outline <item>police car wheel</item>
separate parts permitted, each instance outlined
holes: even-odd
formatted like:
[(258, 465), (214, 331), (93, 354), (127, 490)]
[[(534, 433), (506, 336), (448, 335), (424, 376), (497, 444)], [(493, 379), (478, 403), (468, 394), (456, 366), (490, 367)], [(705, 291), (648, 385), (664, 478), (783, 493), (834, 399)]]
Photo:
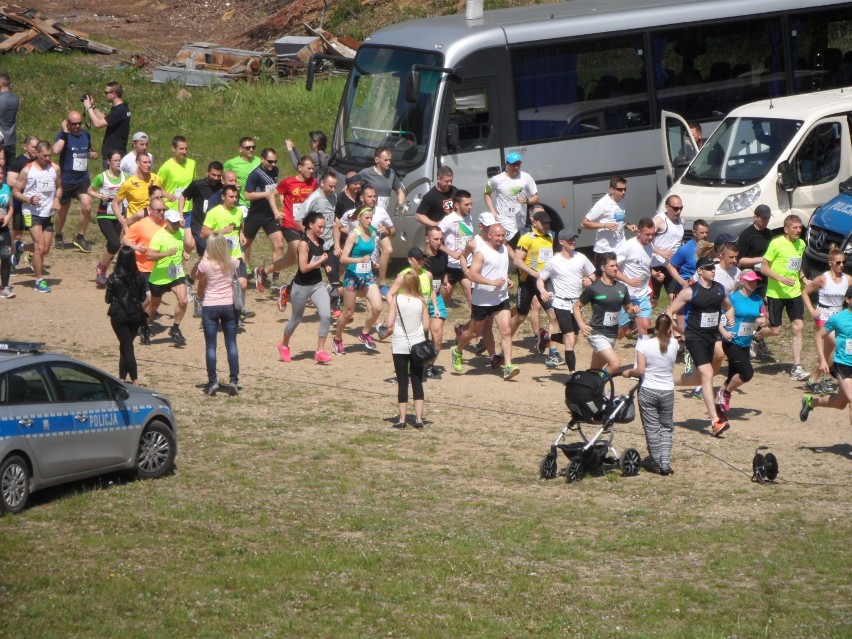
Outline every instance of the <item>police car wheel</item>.
[(153, 421), (144, 431), (140, 438), (137, 453), (136, 473), (140, 479), (153, 479), (161, 477), (172, 471), (176, 452), (176, 443), (174, 435), (170, 428), (160, 421)]
[(17, 513), (24, 509), (28, 500), (30, 484), (29, 468), (25, 461), (18, 455), (7, 457), (0, 466), (0, 511), (10, 513)]

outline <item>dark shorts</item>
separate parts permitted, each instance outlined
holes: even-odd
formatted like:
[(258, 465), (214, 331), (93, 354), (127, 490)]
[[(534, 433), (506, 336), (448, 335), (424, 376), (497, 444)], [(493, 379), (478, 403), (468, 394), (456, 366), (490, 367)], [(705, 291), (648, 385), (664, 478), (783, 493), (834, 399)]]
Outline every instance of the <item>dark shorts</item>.
[(573, 312), (569, 310), (553, 308), (559, 326), (560, 332), (564, 334), (571, 333), (577, 335), (579, 332), (579, 327), (575, 321)]
[[(32, 216), (30, 226), (27, 228), (40, 227), (43, 232), (48, 232), (52, 233), (54, 230), (54, 216), (46, 217)], [(25, 219), (26, 222), (26, 216)]]
[(495, 306), (482, 306), (472, 305), (472, 311), (471, 316), (474, 321), (482, 321), (501, 311), (506, 310), (506, 311), (510, 310), (510, 303), (508, 299)]
[(541, 295), (535, 283), (535, 278), (529, 277), (519, 284), (516, 303), (518, 313), (525, 316), (529, 314), (532, 304), (533, 298), (536, 298), (544, 309), (547, 310), (551, 307), (551, 303), (542, 301)]
[(660, 267), (652, 267), (652, 272), (660, 272), (664, 273), (664, 281), (659, 281), (653, 277), (651, 277), (650, 282), (652, 290), (651, 297), (652, 300), (657, 300), (661, 290), (665, 289), (670, 298), (675, 289), (677, 283), (672, 276), (668, 269), (664, 266)]
[(282, 230), (285, 241), (289, 243), (300, 240), (302, 236), (301, 232), (297, 230), (289, 228), (283, 228), (282, 226), (281, 230)]
[(700, 366), (712, 363), (714, 357), (715, 347), (715, 341), (711, 341), (707, 339), (699, 338), (690, 338), (688, 332), (684, 341), (686, 348), (693, 360), (696, 366)]
[(12, 222), (12, 229), (15, 231), (22, 231), (27, 228), (25, 224), (23, 215), (21, 211), (16, 208), (13, 213)]
[(516, 233), (511, 239), (506, 241), (505, 243), (512, 247), (513, 250), (517, 248), (518, 243), (524, 231), (519, 229)]
[(247, 271), (247, 267), (244, 260), (241, 256), (238, 260), (238, 264), (237, 271), (238, 277), (243, 278), (248, 278)]
[(767, 298), (767, 307), (770, 327), (777, 327), (782, 325), (782, 312), (786, 310), (788, 318), (791, 322), (797, 320), (803, 320), (804, 314), (804, 306), (802, 296), (789, 299)]
[(185, 283), (185, 277), (181, 277), (173, 281), (162, 285), (149, 283), (149, 287), (151, 292), (152, 297), (161, 298), (167, 292), (171, 291), (174, 287)]
[(78, 184), (70, 185), (63, 184), (62, 195), (60, 199), (60, 204), (64, 205), (68, 203), (73, 199), (77, 198), (81, 195), (87, 195), (90, 182), (88, 179)]
[(461, 268), (451, 268), (449, 266), (446, 270), (447, 280), (450, 285), (454, 286), (459, 283), (463, 279), (465, 279), (464, 273)]
[(332, 247), (326, 251), (328, 258), (326, 264), (332, 270), (328, 271), (324, 268), (323, 269), (330, 284), (334, 286), (340, 286), (340, 262), (338, 257), (334, 253), (334, 248)]
[(243, 232), (246, 238), (250, 240), (254, 240), (261, 228), (269, 238), (273, 233), (280, 233), (282, 230), (279, 224), (272, 215), (259, 215), (251, 216), (245, 218), (243, 226)]
[(843, 380), (848, 378), (852, 378), (852, 366), (841, 364), (836, 362), (834, 363), (835, 373), (835, 377), (839, 380)]

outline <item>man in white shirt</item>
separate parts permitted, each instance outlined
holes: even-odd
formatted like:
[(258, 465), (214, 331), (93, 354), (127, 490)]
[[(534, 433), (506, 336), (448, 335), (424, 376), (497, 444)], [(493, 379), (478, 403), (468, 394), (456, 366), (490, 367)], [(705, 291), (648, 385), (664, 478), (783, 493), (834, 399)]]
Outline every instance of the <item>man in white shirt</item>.
[(468, 263), (468, 254), (473, 251), (468, 249), (468, 245), (476, 235), (471, 215), (472, 203), (472, 196), (467, 190), (457, 190), (453, 196), (453, 210), (441, 220), (437, 227), (442, 230), (444, 237), (443, 242), (445, 251), (448, 257), (447, 264), (447, 287), (441, 291), (446, 305), (450, 302), (455, 285), (459, 284), (467, 302), (471, 304), (471, 284), (465, 273)]
[(653, 219), (655, 223), (655, 236), (653, 241), (652, 270), (662, 273), (663, 279), (652, 278), (652, 306), (656, 307), (660, 292), (664, 287), (670, 298), (675, 289), (676, 283), (667, 267), (668, 262), (683, 242), (684, 230), (681, 214), (683, 207), (682, 199), (676, 195), (669, 195), (664, 204), (664, 211), (656, 215)]
[(488, 181), (484, 195), (484, 199), (489, 211), (494, 215), (500, 225), (505, 229), (506, 237), (506, 243), (514, 249), (520, 236), (519, 231), (525, 224), (528, 206), (538, 203), (539, 199), (538, 189), (533, 179), (528, 173), (521, 171), (522, 157), (518, 152), (512, 152), (506, 155), (506, 166), (504, 172), (494, 176)]
[(147, 134), (141, 131), (135, 133), (132, 138), (132, 150), (121, 158), (120, 170), (128, 175), (133, 175), (136, 171), (137, 166), (136, 162), (138, 153), (146, 153), (150, 158), (152, 168), (154, 165), (153, 155), (148, 150), (149, 140)]
[(624, 227), (633, 232), (637, 232), (637, 226), (626, 223), (626, 213), (623, 201), (626, 196), (627, 184), (625, 178), (617, 175), (611, 178), (608, 194), (599, 199), (592, 207), (586, 215), (581, 224), (581, 229), (593, 229), (597, 231), (594, 248), (595, 258), (595, 266), (599, 268), (602, 255), (609, 252), (615, 252), (625, 242)]
[[(651, 300), (651, 288), (649, 283), (652, 276), (651, 268), (652, 244), (654, 237), (655, 225), (653, 220), (649, 218), (642, 218), (637, 224), (637, 236), (629, 240), (623, 242), (615, 252), (617, 257), (618, 269), (616, 279), (626, 284), (628, 289), (631, 302), (641, 310), (635, 317), (635, 323), (640, 335), (640, 339), (644, 339), (648, 334), (652, 315)], [(620, 320), (621, 336), (627, 333), (627, 326), (631, 320), (630, 316), (623, 312)], [(663, 273), (656, 272), (652, 275), (662, 281)]]

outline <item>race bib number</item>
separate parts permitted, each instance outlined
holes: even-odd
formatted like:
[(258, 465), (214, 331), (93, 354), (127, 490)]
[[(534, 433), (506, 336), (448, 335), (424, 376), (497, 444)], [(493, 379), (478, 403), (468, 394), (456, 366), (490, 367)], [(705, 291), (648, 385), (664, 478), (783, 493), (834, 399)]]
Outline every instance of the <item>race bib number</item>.
[(700, 327), (705, 328), (718, 327), (719, 323), (719, 312), (713, 313), (701, 313), (700, 322)]
[(390, 199), (389, 197), (378, 197), (377, 200), (377, 206), (386, 210), (388, 210), (389, 203)]
[(324, 256), (325, 255), (312, 255), (309, 263), (312, 264), (321, 261)]
[(439, 289), (441, 285), (441, 280), (437, 279), (433, 280), (432, 281), (432, 288), (436, 293)]
[(267, 184), (265, 187), (264, 192), (268, 193), (276, 190), (276, 185), (274, 184)]
[(82, 171), (86, 171), (88, 168), (88, 160), (87, 156), (78, 157), (74, 156), (72, 163), (72, 170), (77, 172)]
[(845, 344), (845, 354), (848, 355), (852, 355), (852, 339), (846, 339)]
[(793, 272), (799, 272), (801, 268), (802, 262), (802, 257), (791, 257), (788, 261), (787, 266), (787, 270)]
[(238, 249), (239, 245), (238, 237), (232, 236), (226, 236), (226, 241), (229, 247), (232, 251)]
[(304, 213), (305, 207), (304, 203), (293, 203), (293, 215), (295, 220), (300, 220), (304, 218)]
[(171, 279), (176, 279), (184, 275), (183, 264), (178, 264), (176, 265), (169, 265), (167, 271), (167, 276)]
[(617, 311), (613, 312), (605, 312), (603, 319), (603, 326), (614, 326), (618, 325), (620, 316), (620, 312)]
[(205, 199), (203, 202), (202, 212), (205, 213), (207, 212), (209, 203), (208, 200)]
[(737, 337), (749, 337), (753, 335), (755, 326), (755, 322), (742, 322), (739, 327), (737, 333)]
[(55, 184), (55, 181), (48, 178), (39, 178), (35, 180), (35, 184), (37, 191), (42, 192), (48, 192), (52, 190)]
[(540, 248), (538, 254), (537, 261), (538, 265), (543, 265), (547, 263), (551, 259), (553, 255), (553, 248)]
[(360, 262), (355, 265), (355, 272), (358, 274), (368, 274), (372, 272), (372, 266), (370, 262)]
[(185, 189), (185, 187), (179, 187), (174, 190), (174, 193), (175, 197), (180, 197), (183, 193)]

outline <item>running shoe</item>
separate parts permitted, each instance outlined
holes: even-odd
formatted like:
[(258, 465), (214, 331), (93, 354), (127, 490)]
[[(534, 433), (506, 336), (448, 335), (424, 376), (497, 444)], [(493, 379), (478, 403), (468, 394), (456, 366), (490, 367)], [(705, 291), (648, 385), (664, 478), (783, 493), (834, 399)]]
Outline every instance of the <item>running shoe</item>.
[(260, 266), (255, 269), (255, 285), (257, 290), (262, 293), (268, 288), (270, 284), (268, 276), (263, 266)]
[(487, 348), (485, 343), (484, 338), (480, 338), (476, 345), (474, 349), (475, 354), (479, 355), (485, 352), (486, 348)]
[(80, 251), (85, 253), (89, 253), (93, 250), (90, 244), (83, 235), (78, 234), (75, 238), (73, 244)]
[(810, 411), (813, 410), (813, 397), (809, 394), (804, 394), (801, 401), (802, 405), (799, 415), (800, 421), (805, 422), (807, 421)]
[(457, 324), (454, 328), (455, 337), (454, 344), (456, 347), (458, 344), (461, 336), (464, 331), (464, 326), (461, 324)]
[(19, 239), (14, 241), (13, 253), (11, 257), (11, 262), (13, 267), (17, 268), (20, 263), (22, 254), (24, 253), (24, 248), (25, 246), (22, 240)]
[(256, 313), (250, 309), (244, 308), (240, 310), (240, 317), (243, 319), (250, 319), (256, 317)]
[(752, 341), (752, 342), (749, 349), (749, 354), (751, 359), (756, 359), (757, 357), (757, 353), (754, 341)]
[(342, 339), (334, 338), (332, 346), (333, 346), (333, 352), (337, 355), (345, 355), (345, 348)]
[(382, 298), (386, 298), (389, 292), (390, 288), (390, 286), (386, 284), (379, 286), (381, 296)]
[(544, 354), (550, 341), (550, 337), (547, 331), (544, 328), (540, 329), (536, 338), (536, 349), (539, 354)]
[(550, 368), (555, 368), (563, 365), (567, 362), (563, 359), (557, 354), (546, 357), (548, 358), (545, 361), (545, 365)]
[(218, 392), (219, 388), (218, 381), (209, 382), (203, 386), (203, 390), (204, 394), (210, 396), (214, 396)]
[(767, 359), (771, 359), (772, 356), (764, 339), (759, 340), (754, 338), (753, 344), (756, 355), (759, 358)]
[(342, 313), (342, 309), (337, 308), (332, 311), (332, 320), (337, 321)]
[(692, 373), (694, 369), (694, 362), (691, 356), (688, 351), (686, 351), (683, 358), (684, 362), (684, 374), (688, 375)]
[(839, 387), (836, 379), (832, 377), (824, 377), (821, 381), (821, 389), (823, 394), (831, 394), (837, 392)]
[(803, 369), (801, 365), (796, 365), (791, 369), (790, 376), (790, 381), (802, 381), (808, 379), (811, 375)]
[(695, 399), (703, 400), (703, 391), (702, 387), (699, 386), (694, 388), (690, 396), (691, 397)]
[(203, 314), (203, 300), (196, 295), (193, 295), (192, 302), (193, 300), (193, 316), (197, 318), (201, 318)]
[(503, 380), (507, 381), (517, 376), (520, 372), (517, 366), (511, 364), (503, 367)]
[(329, 354), (324, 350), (320, 350), (315, 352), (314, 359), (317, 363), (321, 363), (321, 364), (330, 362), (331, 358)]
[(382, 324), (377, 324), (375, 328), (379, 340), (384, 340), (387, 336), (390, 330)]
[(279, 342), (278, 347), (279, 359), (283, 362), (291, 362), (291, 355), (289, 347), (286, 346)]
[(424, 371), (424, 380), (427, 379), (437, 380), (441, 379), (441, 374), (435, 367), (431, 366)]
[(284, 312), (288, 304), (290, 297), (290, 291), (285, 287), (281, 287), (277, 304), (280, 312)]
[(370, 335), (365, 333), (361, 333), (358, 338), (361, 343), (369, 350), (373, 351), (377, 350), (377, 346), (374, 339)]
[(54, 241), (54, 245), (56, 249), (60, 249), (60, 250), (65, 248), (64, 240), (62, 234), (58, 232), (55, 236)]
[(96, 276), (95, 280), (97, 288), (105, 288), (107, 281), (106, 270), (106, 266), (99, 262), (96, 267)]
[(47, 283), (45, 279), (40, 279), (36, 281), (34, 287), (34, 291), (42, 293), (50, 293), (51, 290)]
[(501, 367), (504, 363), (505, 359), (503, 353), (496, 353), (491, 359), (490, 364), (492, 368), (497, 368)]
[(178, 326), (172, 326), (169, 330), (168, 334), (172, 339), (176, 346), (184, 346), (186, 343), (186, 339)]
[(144, 324), (139, 327), (138, 334), (140, 338), (140, 345), (151, 345), (150, 334), (150, 327), (146, 324)]
[(12, 299), (16, 297), (16, 295), (13, 291), (11, 287), (7, 286), (0, 290), (0, 299)]
[(715, 404), (724, 412), (728, 412), (730, 405), (731, 394), (721, 386), (716, 395), (715, 400)]
[(710, 432), (711, 436), (715, 437), (719, 437), (723, 432), (727, 430), (730, 426), (729, 422), (725, 419), (720, 418), (713, 421), (710, 427)]
[(222, 389), (230, 396), (236, 396), (239, 394), (239, 390), (238, 385), (236, 381), (231, 381)]
[(452, 363), (453, 367), (456, 372), (461, 373), (463, 369), (463, 357), (461, 353), (457, 350), (456, 345), (451, 348), (451, 353)]

